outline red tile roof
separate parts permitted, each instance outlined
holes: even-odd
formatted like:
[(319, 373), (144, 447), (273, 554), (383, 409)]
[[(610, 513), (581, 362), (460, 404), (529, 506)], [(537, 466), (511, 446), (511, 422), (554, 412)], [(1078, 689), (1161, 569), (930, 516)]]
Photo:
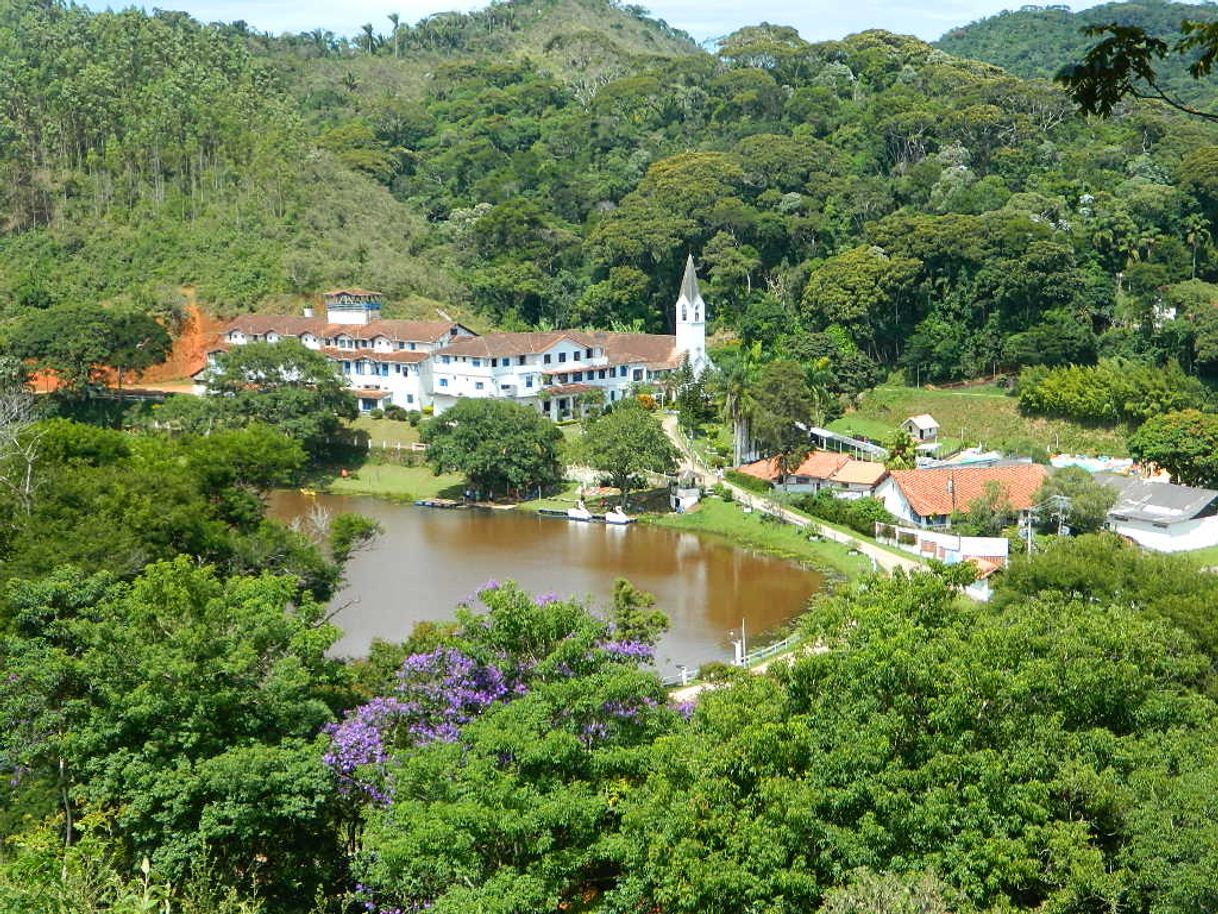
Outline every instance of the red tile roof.
[(222, 334), (238, 329), (247, 334), (263, 335), (272, 331), (281, 336), (300, 336), (309, 333), (319, 338), (331, 338), (344, 335), (354, 339), (372, 339), (378, 336), (409, 342), (438, 342), (459, 326), (451, 321), (433, 321), (388, 319), (372, 321), (366, 324), (332, 324), (324, 317), (306, 317), (295, 315), (250, 314), (238, 317), (224, 327)]
[(458, 339), (439, 350), (439, 354), (454, 356), (481, 357), (496, 357), (534, 354), (546, 351), (561, 341), (567, 340), (582, 348), (592, 348), (597, 345), (588, 335), (575, 331), (513, 332), (495, 333), (484, 336)]
[(683, 359), (683, 353), (676, 352), (676, 337), (671, 335), (611, 332), (607, 331), (597, 331), (590, 334), (596, 345), (604, 349), (609, 361), (614, 364), (633, 363), (641, 363), (660, 369), (679, 367)]
[[(790, 470), (790, 475), (823, 481), (869, 486), (875, 486), (887, 476), (888, 471), (882, 464), (856, 460), (847, 455), (824, 450), (817, 450), (809, 453), (796, 469)], [(769, 481), (775, 481), (779, 476), (777, 458), (769, 458), (739, 467), (739, 472)]]
[(769, 482), (772, 482), (779, 477), (778, 462), (776, 458), (770, 458), (743, 465), (737, 468), (740, 473)]
[(943, 516), (967, 511), (970, 503), (985, 496), (986, 483), (995, 482), (999, 484), (1012, 507), (1017, 510), (1026, 510), (1034, 504), (1034, 496), (1049, 474), (1044, 466), (1029, 463), (1007, 466), (950, 468), (892, 471), (891, 477), (914, 511), (921, 517)]
[(577, 395), (600, 389), (594, 386), (578, 383), (560, 385), (544, 388), (540, 394), (554, 396), (562, 396)]
[(834, 482), (850, 485), (875, 486), (888, 476), (888, 470), (884, 465), (876, 462), (848, 459), (829, 479)]
[(351, 361), (366, 360), (376, 362), (380, 362), (404, 364), (415, 364), (426, 360), (431, 353), (420, 351), (396, 350), (381, 353), (371, 349), (347, 349), (323, 348), (318, 350), (328, 358), (338, 361)]
[(828, 480), (850, 459), (847, 455), (823, 450), (811, 451), (797, 468), (792, 471), (792, 475), (819, 480)]

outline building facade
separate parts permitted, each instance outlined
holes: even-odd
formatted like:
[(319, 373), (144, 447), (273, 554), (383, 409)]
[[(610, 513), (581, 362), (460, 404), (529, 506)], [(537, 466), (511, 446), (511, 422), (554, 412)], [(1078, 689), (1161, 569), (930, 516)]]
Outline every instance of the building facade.
[(697, 373), (709, 367), (705, 338), (706, 307), (700, 293), (691, 255), (687, 262), (675, 313), (675, 335), (570, 330), (478, 335), (455, 321), (382, 320), (380, 294), (364, 289), (340, 289), (325, 293), (325, 316), (317, 317), (307, 308), (303, 316), (250, 315), (234, 319), (221, 333), (219, 342), (208, 354), (208, 364), (194, 377), (200, 393), (205, 387), (207, 373), (226, 349), (247, 343), (296, 339), (308, 348), (322, 352), (348, 382), (362, 412), (391, 405), (441, 413), (463, 398), (504, 398), (529, 405), (555, 420), (578, 414), (589, 402), (613, 403), (629, 395), (634, 386), (659, 381), (688, 360)]

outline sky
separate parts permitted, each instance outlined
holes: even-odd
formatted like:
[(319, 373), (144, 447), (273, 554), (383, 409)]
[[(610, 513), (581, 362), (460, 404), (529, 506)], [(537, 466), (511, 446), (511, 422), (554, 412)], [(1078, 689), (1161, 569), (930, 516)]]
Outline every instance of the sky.
[[(807, 0), (689, 0), (633, 0), (657, 17), (703, 41), (725, 35), (740, 27), (764, 21), (796, 27), (805, 39), (814, 41), (834, 39), (869, 28), (881, 28), (933, 41), (951, 28), (1006, 9), (1022, 6), (1020, 0)], [(167, 0), (108, 3), (104, 0), (84, 0), (92, 8), (139, 6), (184, 10), (204, 22), (243, 20), (260, 31), (295, 32), (324, 28), (340, 35), (354, 35), (365, 21), (388, 32), (387, 14), (397, 12), (403, 21), (411, 23), (433, 13), (452, 10), (466, 11), (487, 5), (485, 0), (278, 0)], [(1069, 5), (1077, 11), (1096, 2), (1076, 2)]]

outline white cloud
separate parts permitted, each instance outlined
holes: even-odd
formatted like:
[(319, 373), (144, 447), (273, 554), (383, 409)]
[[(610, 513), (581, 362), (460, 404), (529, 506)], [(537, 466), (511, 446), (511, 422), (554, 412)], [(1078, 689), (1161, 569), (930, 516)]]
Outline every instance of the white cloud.
[[(1017, 5), (999, 0), (852, 0), (848, 2), (797, 2), (793, 0), (758, 0), (744, 5), (737, 0), (653, 0), (642, 3), (657, 17), (703, 41), (724, 35), (742, 26), (764, 21), (795, 26), (808, 41), (834, 39), (865, 29), (880, 28), (933, 40), (949, 29)], [(183, 9), (203, 21), (231, 21), (241, 19), (260, 30), (275, 32), (325, 28), (341, 35), (353, 35), (368, 21), (380, 31), (389, 31), (388, 14), (397, 12), (403, 21), (412, 23), (425, 16), (448, 9), (465, 11), (487, 5), (481, 0), (348, 0), (338, 3), (326, 0), (158, 0), (141, 5)], [(106, 8), (104, 0), (85, 0), (92, 9)], [(1095, 5), (1096, 0), (1074, 3), (1075, 10)]]

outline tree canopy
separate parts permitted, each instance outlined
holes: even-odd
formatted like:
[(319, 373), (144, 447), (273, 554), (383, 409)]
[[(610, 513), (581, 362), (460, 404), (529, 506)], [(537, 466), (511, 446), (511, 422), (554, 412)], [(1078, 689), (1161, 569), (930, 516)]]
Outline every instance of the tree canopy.
[(488, 499), (497, 495), (516, 495), (553, 485), (562, 475), (558, 452), (563, 438), (558, 428), (534, 408), (505, 400), (464, 398), (422, 427), (422, 439), (428, 446), (427, 459), (436, 472), (455, 471), (465, 475), (471, 487)]
[(670, 474), (675, 469), (677, 453), (657, 419), (633, 397), (619, 402), (603, 415), (587, 420), (579, 450), (581, 460), (593, 468), (606, 474), (612, 486), (619, 489), (623, 505), (627, 502), (630, 491), (636, 488), (647, 474)]

